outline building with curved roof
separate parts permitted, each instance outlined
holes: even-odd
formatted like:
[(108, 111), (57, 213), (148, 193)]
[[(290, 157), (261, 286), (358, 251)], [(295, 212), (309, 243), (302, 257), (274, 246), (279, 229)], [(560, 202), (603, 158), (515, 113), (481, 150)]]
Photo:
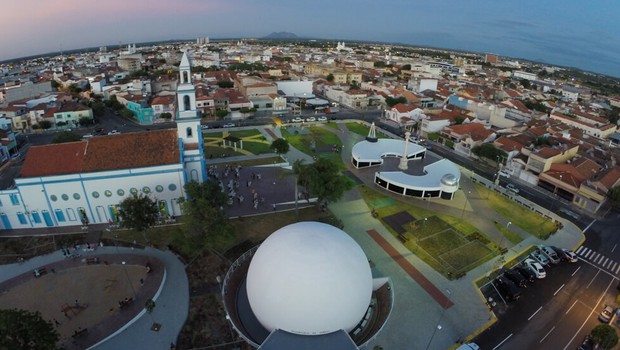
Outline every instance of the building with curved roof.
[(225, 277), (222, 290), (225, 308), (232, 325), (241, 337), (257, 348), (266, 350), (285, 349), (362, 349), (381, 330), (391, 311), (393, 296), (388, 278), (373, 279), (368, 259), (359, 245), (343, 231), (333, 226), (317, 222), (300, 222), (283, 227), (272, 234), (259, 246), (246, 253), (233, 264)]

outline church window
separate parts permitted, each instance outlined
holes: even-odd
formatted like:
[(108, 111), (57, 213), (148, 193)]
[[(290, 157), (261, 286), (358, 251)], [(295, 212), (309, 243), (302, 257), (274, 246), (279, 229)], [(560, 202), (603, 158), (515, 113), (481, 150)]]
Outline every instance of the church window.
[(164, 189), (162, 185), (157, 185), (155, 189), (157, 192), (163, 192)]
[(112, 192), (110, 190), (106, 190), (104, 193), (106, 197), (110, 197), (112, 196)]
[(175, 191), (177, 187), (175, 184), (170, 184), (168, 187), (170, 191)]
[(187, 139), (188, 138), (192, 138), (193, 136), (192, 128), (191, 127), (187, 127), (186, 132)]
[(182, 83), (189, 83), (189, 73), (187, 71), (183, 71), (182, 73), (183, 77), (183, 79)]
[(62, 194), (62, 196), (61, 196), (64, 201), (67, 201), (69, 198), (70, 197), (66, 194)]
[(186, 94), (183, 98), (184, 106), (184, 110), (186, 111), (191, 110), (190, 101), (190, 97), (187, 95)]
[(138, 193), (138, 190), (135, 188), (131, 188), (130, 191), (131, 194), (134, 195)]
[(76, 193), (75, 194), (74, 192), (73, 197), (75, 200), (79, 200), (81, 198), (80, 194)]
[(150, 193), (151, 191), (149, 187), (147, 186), (146, 186), (142, 188), (142, 192), (146, 194)]
[(123, 196), (125, 195), (125, 191), (122, 189), (118, 189), (117, 192), (118, 196)]
[(99, 198), (100, 195), (99, 192), (95, 191), (93, 192), (92, 193), (92, 197), (95, 198)]

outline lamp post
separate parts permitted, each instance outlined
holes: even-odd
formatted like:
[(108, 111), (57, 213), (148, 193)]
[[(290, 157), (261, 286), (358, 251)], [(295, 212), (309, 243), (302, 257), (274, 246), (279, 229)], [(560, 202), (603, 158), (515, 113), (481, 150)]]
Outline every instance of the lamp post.
[[(437, 331), (442, 329), (441, 322), (448, 306), (449, 305), (442, 305), (442, 310), (436, 326), (433, 331), (433, 332), (425, 348), (427, 350), (428, 350)], [(448, 304), (450, 301), (451, 291), (448, 289), (444, 290), (447, 294)]]

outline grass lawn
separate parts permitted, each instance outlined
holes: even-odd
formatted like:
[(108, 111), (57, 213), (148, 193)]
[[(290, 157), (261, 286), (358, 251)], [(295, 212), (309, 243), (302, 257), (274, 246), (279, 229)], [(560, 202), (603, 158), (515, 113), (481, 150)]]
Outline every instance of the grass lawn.
[(219, 158), (223, 156), (236, 156), (243, 155), (242, 153), (238, 152), (237, 152), (232, 148), (227, 148), (211, 146), (206, 146), (203, 148), (205, 156), (206, 159), (213, 158)]
[(230, 135), (241, 138), (245, 138), (255, 136), (261, 136), (257, 139), (265, 140), (264, 136), (256, 129), (248, 129), (244, 130), (238, 130), (229, 132)]
[(243, 149), (250, 152), (254, 154), (258, 154), (273, 153), (273, 150), (270, 149), (270, 144), (265, 142), (256, 142), (247, 140), (243, 140)]
[(495, 223), (495, 225), (505, 238), (507, 238), (511, 243), (516, 244), (520, 243), (523, 239), (517, 234), (511, 231), (505, 226), (504, 225), (499, 223)]
[(346, 169), (338, 153), (334, 153), (333, 151), (321, 152), (316, 152), (312, 150), (311, 145), (313, 141), (317, 148), (328, 146), (335, 145), (339, 148), (337, 149), (342, 149), (342, 143), (336, 134), (322, 127), (308, 127), (309, 133), (307, 134), (297, 134), (289, 132), (288, 129), (282, 129), (282, 136), (288, 141), (290, 145), (307, 154), (313, 156), (315, 155), (320, 157), (331, 158), (338, 164), (341, 169)]
[(328, 122), (324, 124), (322, 125), (324, 125), (331, 128), (336, 130), (340, 130), (338, 124), (334, 122), (330, 122), (332, 121)]
[(203, 137), (206, 138), (217, 138), (221, 139), (223, 136), (223, 132), (204, 132), (203, 130)]
[[(352, 132), (365, 137), (368, 136), (368, 135), (370, 128), (364, 124), (362, 123), (352, 122), (350, 122), (345, 124), (348, 130)], [(387, 138), (387, 136), (379, 132), (378, 131), (376, 135), (377, 137), (378, 138)]]
[[(407, 231), (403, 236), (407, 239), (403, 244), (412, 252), (436, 270), (451, 279), (472, 269), (499, 254), (496, 245), (492, 242), (475, 227), (455, 217), (443, 214), (438, 214), (422, 207), (418, 207), (403, 201), (396, 200), (366, 186), (360, 186), (359, 190), (365, 201), (378, 212), (380, 218), (404, 211), (419, 219), (409, 225), (405, 225)], [(395, 236), (398, 235), (386, 225), (387, 229)]]
[(504, 217), (511, 222), (527, 232), (541, 239), (545, 239), (549, 237), (550, 233), (556, 229), (555, 225), (552, 221), (548, 220), (532, 211), (504, 197), (500, 194), (490, 190), (480, 185), (476, 185), (479, 192), (482, 197), (488, 197), (487, 202), (496, 212)]

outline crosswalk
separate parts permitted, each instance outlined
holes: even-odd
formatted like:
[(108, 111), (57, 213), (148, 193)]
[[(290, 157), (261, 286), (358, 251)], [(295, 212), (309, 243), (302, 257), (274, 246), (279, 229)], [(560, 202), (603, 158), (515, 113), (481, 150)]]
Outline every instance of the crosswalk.
[(615, 275), (619, 275), (617, 274), (620, 273), (620, 263), (615, 261), (614, 260), (599, 253), (598, 253), (591, 249), (584, 246), (580, 246), (575, 252), (581, 259), (587, 260), (596, 265), (610, 272)]

